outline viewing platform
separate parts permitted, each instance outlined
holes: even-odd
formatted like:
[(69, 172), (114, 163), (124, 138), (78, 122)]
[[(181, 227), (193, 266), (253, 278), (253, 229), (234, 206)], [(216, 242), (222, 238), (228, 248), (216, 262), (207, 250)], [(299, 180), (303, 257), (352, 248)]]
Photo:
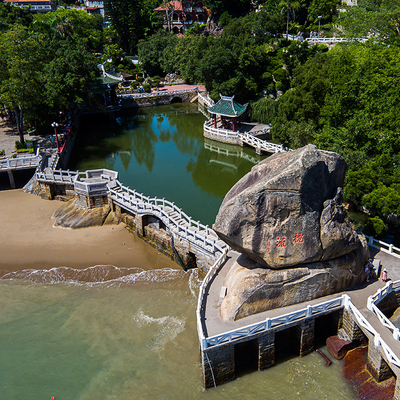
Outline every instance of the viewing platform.
[(359, 340), (365, 337), (368, 341), (368, 361), (371, 367), (371, 372), (379, 382), (393, 375), (397, 378), (394, 399), (400, 399), (400, 331), (388, 320), (380, 309), (382, 305), (387, 310), (388, 304), (394, 307), (400, 306), (400, 250), (391, 246), (391, 254), (386, 248), (387, 244), (380, 242), (383, 248), (378, 248), (378, 242), (368, 237), (371, 255), (375, 261), (378, 277), (382, 266), (388, 270), (390, 281), (385, 283), (378, 279), (370, 283), (365, 282), (351, 290), (323, 297), (310, 301), (259, 313), (233, 321), (223, 321), (220, 315), (220, 305), (226, 294), (225, 277), (240, 254), (229, 250), (216, 263), (206, 276), (200, 288), (197, 310), (197, 320), (202, 359), (204, 383), (205, 388), (215, 386), (235, 379), (235, 355), (245, 343), (250, 343), (258, 349), (253, 355), (255, 364), (259, 370), (272, 366), (275, 362), (275, 342), (288, 331), (292, 332), (290, 337), (297, 341), (300, 357), (314, 350), (314, 338), (323, 324), (329, 324), (343, 330), (350, 340)]

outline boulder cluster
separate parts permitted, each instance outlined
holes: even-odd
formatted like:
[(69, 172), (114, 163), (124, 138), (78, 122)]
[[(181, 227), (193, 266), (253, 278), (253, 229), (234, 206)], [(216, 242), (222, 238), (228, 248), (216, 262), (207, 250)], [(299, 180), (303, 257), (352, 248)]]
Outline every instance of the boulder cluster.
[(356, 233), (346, 219), (346, 213), (342, 203), (342, 189), (347, 165), (343, 158), (336, 153), (318, 150), (315, 146), (309, 145), (297, 150), (273, 155), (257, 165), (231, 188), (223, 200), (213, 228), (221, 239), (242, 255), (228, 273), (225, 283), (227, 294), (221, 305), (221, 315), (226, 320), (240, 318), (251, 314), (316, 298), (352, 287), (363, 279), (363, 266), (369, 252), (365, 240)]

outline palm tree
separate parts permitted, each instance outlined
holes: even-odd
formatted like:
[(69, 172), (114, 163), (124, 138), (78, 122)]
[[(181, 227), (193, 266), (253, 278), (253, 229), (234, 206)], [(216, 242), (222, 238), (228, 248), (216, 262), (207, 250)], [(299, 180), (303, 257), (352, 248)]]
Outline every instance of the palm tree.
[(298, 1), (286, 0), (282, 0), (279, 5), (281, 9), (281, 14), (286, 7), (287, 13), (286, 32), (286, 39), (288, 40), (289, 20), (290, 15), (290, 11), (291, 11), (293, 15), (293, 19), (295, 19), (295, 11), (298, 11), (301, 7), (299, 2)]

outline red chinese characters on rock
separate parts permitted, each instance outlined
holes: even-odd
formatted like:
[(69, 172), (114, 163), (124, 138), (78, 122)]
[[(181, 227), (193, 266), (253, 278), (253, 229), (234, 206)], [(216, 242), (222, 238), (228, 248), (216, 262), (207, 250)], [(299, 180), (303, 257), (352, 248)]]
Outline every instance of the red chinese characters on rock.
[(277, 238), (276, 248), (277, 247), (286, 247), (286, 238)]
[(269, 240), (266, 245), (266, 252), (269, 253), (270, 251), (271, 243)]
[(296, 234), (293, 238), (293, 243), (304, 243), (304, 235), (301, 233), (296, 233)]

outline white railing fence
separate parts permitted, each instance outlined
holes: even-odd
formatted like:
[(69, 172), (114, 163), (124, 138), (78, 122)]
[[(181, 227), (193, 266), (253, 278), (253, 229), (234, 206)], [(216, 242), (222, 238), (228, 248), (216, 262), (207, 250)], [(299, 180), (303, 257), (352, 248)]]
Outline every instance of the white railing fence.
[(384, 353), (388, 361), (394, 365), (400, 368), (400, 360), (392, 350), (381, 337), (381, 336), (353, 304), (350, 297), (345, 294), (335, 299), (312, 306), (307, 307), (297, 311), (273, 318), (267, 318), (266, 320), (237, 329), (226, 332), (222, 334), (206, 338), (203, 331), (201, 321), (201, 316), (203, 296), (212, 278), (218, 270), (218, 267), (213, 267), (207, 275), (201, 286), (196, 314), (198, 319), (197, 324), (201, 347), (204, 350), (210, 347), (224, 344), (235, 340), (244, 338), (279, 327), (281, 328), (294, 322), (313, 317), (337, 310), (343, 307), (352, 312), (359, 326), (363, 328), (373, 335), (374, 339), (374, 345), (378, 347), (381, 346)]
[(400, 248), (396, 247), (392, 244), (389, 244), (380, 240), (376, 239), (372, 236), (363, 235), (367, 238), (369, 246), (380, 249), (382, 251), (398, 258), (400, 258)]
[(377, 347), (381, 346), (384, 353), (388, 361), (394, 365), (400, 368), (400, 360), (392, 350), (381, 337), (381, 336), (372, 326), (368, 321), (361, 313), (352, 303), (349, 296), (347, 296), (348, 298), (345, 303), (345, 307), (347, 310), (351, 310), (357, 321), (357, 324), (366, 330), (373, 335), (374, 339), (374, 345)]
[(271, 143), (256, 137), (254, 135), (262, 133), (268, 133), (270, 128), (252, 133), (242, 132), (234, 132), (230, 130), (218, 128), (214, 128), (212, 125), (212, 121), (206, 121), (203, 126), (204, 131), (207, 137), (213, 138), (217, 138), (223, 142), (234, 144), (240, 144), (241, 141), (255, 148), (263, 151), (276, 153), (277, 152), (283, 152), (287, 151), (283, 145), (279, 144)]
[(202, 327), (201, 319), (201, 315), (204, 310), (204, 303), (205, 299), (204, 297), (206, 290), (208, 290), (210, 282), (219, 271), (221, 267), (222, 267), (226, 260), (229, 249), (227, 247), (221, 255), (214, 264), (209, 270), (206, 276), (203, 280), (200, 287), (199, 292), (197, 306), (196, 310), (197, 328), (198, 334), (200, 341), (201, 345), (201, 349), (207, 348), (206, 337), (205, 339), (204, 331)]
[(198, 95), (201, 100), (209, 107), (213, 107), (215, 104), (215, 102), (209, 97), (208, 92), (206, 96), (203, 96), (199, 91)]
[(171, 96), (194, 92), (198, 91), (198, 90), (197, 86), (196, 88), (171, 91), (157, 91), (149, 93), (118, 93), (118, 97), (139, 98), (157, 97), (166, 96)]
[(400, 281), (393, 282), (388, 282), (384, 288), (380, 289), (373, 295), (368, 297), (367, 307), (369, 310), (375, 313), (382, 324), (391, 331), (395, 340), (400, 340), (400, 330), (379, 310), (378, 305), (382, 300), (392, 292), (400, 291)]
[[(162, 220), (165, 225), (179, 236), (183, 237), (187, 240), (196, 243), (201, 242), (203, 249), (213, 253), (219, 252), (223, 253), (226, 249), (217, 244), (218, 237), (214, 231), (207, 225), (203, 225), (199, 221), (195, 221), (173, 203), (164, 198), (160, 199), (156, 197), (153, 198), (145, 196), (143, 194), (124, 186), (118, 181), (116, 181), (117, 189), (113, 188), (109, 188), (109, 192), (112, 199), (123, 208), (136, 212), (149, 212)], [(174, 216), (180, 218), (175, 220)]]
[[(308, 306), (300, 310), (272, 318), (268, 318), (263, 321), (223, 333), (223, 334), (213, 336), (205, 338), (204, 332), (202, 330), (198, 333), (201, 338), (201, 342), (202, 350), (210, 347), (227, 343), (239, 339), (251, 336), (255, 334), (277, 328), (281, 328), (294, 322), (324, 314), (335, 311), (343, 307), (345, 303), (347, 295), (343, 295), (335, 299), (317, 304), (313, 306)], [(203, 283), (200, 289), (200, 294), (204, 294), (206, 287), (203, 288)], [(201, 326), (201, 321), (198, 321), (198, 330)], [(198, 308), (201, 303), (199, 298)], [(211, 279), (211, 277), (205, 285), (209, 283)], [(214, 272), (210, 269), (209, 274)], [(199, 310), (198, 315), (200, 315), (201, 310)]]
[(34, 168), (38, 166), (41, 158), (42, 157), (38, 154), (24, 155), (19, 155), (15, 157), (6, 157), (0, 158), (0, 170), (13, 169), (30, 168)]
[(42, 171), (36, 171), (36, 176), (37, 180), (45, 182), (53, 182), (68, 183), (72, 184), (75, 178), (79, 173), (78, 171), (62, 170), (51, 170), (50, 172)]

